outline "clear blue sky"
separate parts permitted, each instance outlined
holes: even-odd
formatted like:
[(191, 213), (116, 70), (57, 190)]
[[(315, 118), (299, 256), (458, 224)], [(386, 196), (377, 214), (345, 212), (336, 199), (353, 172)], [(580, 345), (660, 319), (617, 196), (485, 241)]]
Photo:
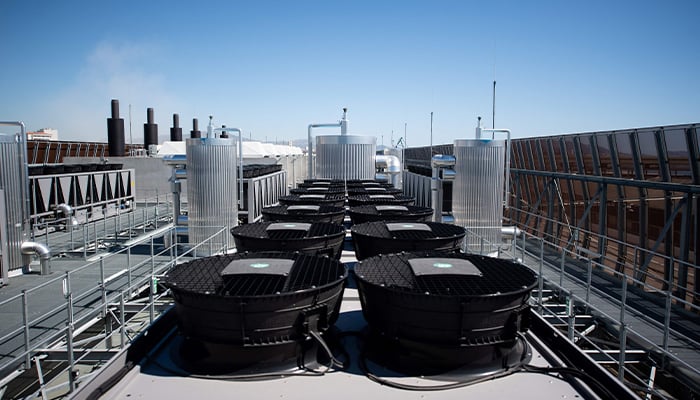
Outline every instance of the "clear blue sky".
[(268, 1), (175, 2), (171, 1), (42, 1), (4, 0), (0, 6), (0, 120), (23, 120), (31, 131), (45, 126), (59, 129), (60, 139), (106, 141), (106, 120), (110, 112), (110, 99), (119, 99), (129, 141), (128, 105), (132, 108), (133, 141), (141, 144), (147, 107), (154, 107), (160, 135), (167, 137), (174, 113), (179, 113), (184, 132), (191, 130), (191, 119), (197, 116), (203, 129), (210, 113), (217, 124), (239, 127), (258, 140), (304, 139), (308, 123), (337, 122), (343, 107), (349, 107), (350, 133), (372, 135), (389, 146), (392, 129), (397, 142), (407, 124), (409, 146), (428, 145), (430, 138), (430, 111), (434, 112), (434, 143), (450, 143), (456, 138), (472, 137), (478, 115), (491, 127), (492, 81), (497, 80), (496, 127), (510, 128), (517, 137), (700, 122), (700, 0), (628, 1)]

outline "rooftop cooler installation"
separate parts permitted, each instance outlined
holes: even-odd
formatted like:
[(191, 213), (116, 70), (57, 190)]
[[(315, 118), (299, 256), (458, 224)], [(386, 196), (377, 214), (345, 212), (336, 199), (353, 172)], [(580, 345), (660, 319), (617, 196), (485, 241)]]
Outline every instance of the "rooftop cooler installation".
[[(374, 179), (375, 171), (376, 138), (369, 136), (347, 135), (348, 122), (347, 117), (347, 109), (344, 107), (341, 121), (334, 124), (310, 124), (308, 128), (308, 143), (309, 153), (312, 149), (312, 129), (323, 127), (341, 127), (341, 135), (325, 135), (316, 137), (316, 154), (315, 177), (323, 179), (337, 179), (345, 181), (355, 179)], [(309, 179), (314, 169), (310, 168), (313, 159), (309, 157)]]
[(459, 251), (466, 232), (461, 227), (450, 224), (431, 222), (420, 223), (406, 222), (388, 222), (380, 221), (353, 225), (351, 232), (356, 256), (360, 260), (377, 255), (404, 252), (433, 250), (450, 251)]
[(345, 236), (345, 228), (341, 225), (324, 222), (305, 223), (299, 222), (258, 222), (260, 223), (247, 224), (235, 227), (231, 231), (238, 251), (297, 251), (308, 254), (317, 254), (326, 255), (336, 259), (340, 258), (343, 243)]
[(399, 254), (373, 257), (357, 263), (355, 269), (362, 308), (371, 332), (371, 340), (368, 346), (368, 357), (392, 369), (406, 373), (426, 375), (453, 370), (461, 371), (468, 377), (459, 380), (481, 379), (506, 372), (527, 362), (530, 358), (528, 346), (521, 336), (529, 327), (529, 296), (536, 283), (536, 276), (529, 268), (508, 260), (458, 253), (447, 254), (431, 252), (419, 254)]
[(353, 224), (359, 224), (367, 222), (382, 221), (388, 221), (421, 222), (430, 221), (434, 211), (430, 207), (395, 205), (364, 205), (360, 206), (351, 207), (348, 212)]
[(180, 333), (178, 351), (171, 355), (178, 366), (191, 373), (223, 373), (245, 369), (280, 368), (285, 366), (302, 368), (316, 359), (314, 353), (317, 337), (331, 327), (338, 317), (347, 271), (343, 264), (333, 258), (294, 254), (272, 253), (239, 253), (203, 258), (177, 265), (167, 273), (162, 282), (173, 294)]
[(338, 224), (342, 224), (345, 214), (345, 210), (343, 207), (314, 205), (283, 205), (264, 208), (262, 211), (263, 216), (266, 221), (285, 222), (324, 222)]

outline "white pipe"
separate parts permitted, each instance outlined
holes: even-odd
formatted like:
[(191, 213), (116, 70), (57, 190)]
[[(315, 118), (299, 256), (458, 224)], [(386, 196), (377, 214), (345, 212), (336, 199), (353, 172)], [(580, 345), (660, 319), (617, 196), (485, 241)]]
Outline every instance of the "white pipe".
[(307, 146), (308, 150), (308, 178), (312, 179), (314, 175), (313, 172), (313, 153), (312, 130), (314, 128), (337, 127), (341, 127), (341, 135), (346, 135), (347, 133), (348, 122), (347, 117), (347, 108), (343, 108), (343, 116), (341, 120), (337, 123), (308, 124), (308, 142)]
[(375, 163), (376, 167), (380, 167), (386, 169), (387, 174), (390, 174), (392, 186), (396, 188), (400, 188), (399, 179), (399, 175), (401, 172), (401, 163), (398, 157), (393, 155), (376, 155), (375, 159)]
[(49, 247), (42, 243), (28, 241), (21, 244), (21, 253), (26, 256), (32, 255), (36, 255), (40, 258), (41, 272), (42, 276), (50, 273), (50, 267), (51, 251)]

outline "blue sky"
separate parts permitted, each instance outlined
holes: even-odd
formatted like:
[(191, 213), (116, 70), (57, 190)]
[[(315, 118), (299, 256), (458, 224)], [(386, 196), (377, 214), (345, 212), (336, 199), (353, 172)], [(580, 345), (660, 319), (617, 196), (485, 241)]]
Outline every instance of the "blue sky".
[(199, 118), (201, 128), (211, 114), (216, 124), (238, 127), (255, 139), (272, 141), (305, 138), (308, 123), (336, 122), (343, 107), (349, 107), (350, 133), (376, 136), (387, 145), (401, 137), (406, 123), (408, 146), (428, 145), (430, 140), (430, 111), (434, 112), (434, 143), (438, 144), (472, 136), (478, 115), (491, 127), (492, 81), (497, 80), (496, 126), (511, 129), (519, 137), (700, 122), (700, 0), (642, 1), (272, 1), (173, 2), (169, 1), (43, 1), (3, 0), (0, 9), (0, 120), (23, 120), (31, 131), (45, 126), (59, 129), (60, 139), (106, 141), (106, 120), (110, 112), (110, 99), (119, 99), (129, 141), (128, 107), (131, 103), (133, 142), (141, 144), (147, 107), (154, 107), (160, 135), (167, 137), (174, 113), (179, 113), (184, 132), (191, 130), (191, 118)]

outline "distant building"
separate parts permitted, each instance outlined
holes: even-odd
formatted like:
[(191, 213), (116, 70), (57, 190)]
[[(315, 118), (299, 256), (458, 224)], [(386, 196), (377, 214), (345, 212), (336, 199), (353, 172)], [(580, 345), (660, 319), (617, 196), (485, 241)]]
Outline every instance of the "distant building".
[(48, 128), (43, 128), (33, 132), (27, 132), (28, 140), (37, 140), (58, 141), (58, 132), (56, 129)]

